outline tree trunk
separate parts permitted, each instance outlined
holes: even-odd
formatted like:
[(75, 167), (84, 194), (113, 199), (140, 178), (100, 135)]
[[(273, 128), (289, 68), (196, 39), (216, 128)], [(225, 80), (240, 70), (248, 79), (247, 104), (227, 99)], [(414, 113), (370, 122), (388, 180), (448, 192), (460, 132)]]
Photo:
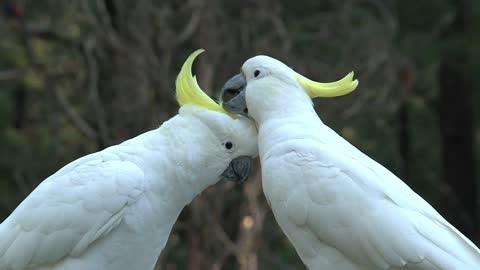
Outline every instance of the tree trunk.
[(26, 107), (27, 101), (27, 92), (23, 86), (23, 85), (17, 87), (17, 89), (14, 93), (14, 97), (15, 111), (13, 121), (13, 126), (18, 129), (22, 129), (24, 126), (25, 119), (26, 115), (27, 105)]
[(399, 173), (401, 178), (405, 183), (409, 183), (410, 175), (411, 143), (409, 130), (410, 126), (409, 107), (410, 93), (413, 85), (414, 79), (414, 72), (412, 69), (411, 65), (407, 64), (401, 69), (400, 75), (401, 81), (400, 85), (401, 97), (401, 101), (398, 113), (399, 129), (398, 140), (400, 159), (400, 168)]
[(467, 34), (466, 14), (467, 10), (465, 0), (457, 0), (455, 3), (457, 11), (455, 19), (450, 26), (444, 33), (442, 39), (447, 46), (442, 53), (441, 63), (439, 69), (439, 80), (440, 84), (439, 105), (441, 136), (443, 151), (442, 155), (444, 180), (448, 186), (445, 204), (447, 213), (445, 213), (448, 220), (461, 231), (469, 237), (474, 238), (474, 229), (477, 222), (476, 206), (477, 202), (477, 186), (474, 174), (473, 141), (472, 112), (472, 92), (466, 74), (466, 49), (464, 45)]

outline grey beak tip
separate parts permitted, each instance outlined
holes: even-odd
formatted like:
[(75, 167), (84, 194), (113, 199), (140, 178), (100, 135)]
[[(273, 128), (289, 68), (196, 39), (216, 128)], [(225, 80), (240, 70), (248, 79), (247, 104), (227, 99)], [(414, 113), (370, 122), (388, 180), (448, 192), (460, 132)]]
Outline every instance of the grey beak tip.
[(242, 183), (250, 176), (252, 165), (252, 158), (247, 156), (242, 156), (236, 158), (232, 160), (227, 168), (222, 174), (223, 177), (228, 180), (233, 181), (237, 183)]
[(221, 95), (222, 105), (224, 109), (232, 113), (239, 114), (246, 116), (248, 115), (248, 110), (246, 106), (245, 92), (246, 82), (245, 77), (241, 74), (237, 74), (227, 81), (222, 88)]

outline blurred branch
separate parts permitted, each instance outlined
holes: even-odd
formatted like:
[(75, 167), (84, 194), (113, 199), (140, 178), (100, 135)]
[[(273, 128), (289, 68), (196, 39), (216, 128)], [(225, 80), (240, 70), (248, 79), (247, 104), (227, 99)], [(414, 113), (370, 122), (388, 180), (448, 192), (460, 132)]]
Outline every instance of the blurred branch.
[(104, 144), (108, 142), (108, 125), (107, 127), (105, 112), (101, 103), (98, 91), (98, 64), (96, 59), (93, 54), (93, 41), (85, 40), (80, 48), (81, 54), (83, 58), (86, 69), (86, 74), (85, 83), (87, 90), (89, 94), (92, 99), (93, 106), (95, 111), (98, 129), (99, 135), (100, 140), (101, 138), (101, 144)]
[(171, 47), (175, 47), (183, 43), (187, 40), (190, 39), (195, 32), (199, 25), (200, 20), (202, 11), (201, 9), (194, 9), (194, 10), (190, 19), (183, 29), (176, 37), (172, 42)]
[[(203, 8), (195, 1), (189, 1), (184, 9), (193, 10), (187, 22), (183, 24), (182, 29), (176, 31), (169, 28), (168, 25), (164, 25), (164, 22), (158, 25), (159, 29), (156, 31), (154, 41), (155, 39), (154, 46), (157, 52), (160, 49), (169, 50), (177, 47), (184, 43), (191, 38), (197, 31), (200, 25), (201, 19), (204, 12)], [(158, 13), (168, 13), (168, 11), (158, 10)], [(166, 35), (163, 33), (167, 33)]]
[(6, 70), (4, 71), (0, 71), (0, 81), (13, 80), (18, 79), (22, 73), (23, 72), (21, 72), (17, 70)]
[(111, 14), (108, 10), (105, 1), (96, 1), (95, 18), (96, 19), (92, 26), (96, 27), (97, 30), (101, 33), (100, 37), (105, 40), (108, 45), (112, 48), (117, 50), (122, 51), (128, 52), (128, 48), (125, 47), (120, 36), (118, 34), (116, 30), (112, 21)]
[[(389, 91), (383, 91), (383, 93), (380, 93), (372, 91), (368, 91), (358, 97), (352, 105), (341, 114), (342, 118), (348, 118), (359, 112), (361, 110), (370, 107), (365, 105), (373, 99), (377, 99), (380, 95), (380, 97), (386, 97)], [(388, 60), (389, 54), (386, 52), (380, 51), (370, 57), (364, 68), (365, 72), (363, 72), (362, 76), (361, 81), (370, 81), (371, 79), (376, 73)]]
[(437, 24), (436, 22), (435, 26), (430, 33), (431, 39), (432, 41), (439, 37), (453, 22), (455, 19), (455, 12), (453, 11), (449, 11), (451, 12), (446, 13), (438, 19)]
[(390, 34), (390, 37), (394, 37), (397, 29), (398, 29), (398, 21), (397, 21), (395, 16), (392, 14), (392, 10), (388, 7), (386, 1), (380, 0), (359, 0), (361, 3), (361, 1), (365, 1), (375, 7), (376, 9), (383, 19), (384, 24), (390, 29), (386, 32)]
[(94, 140), (97, 136), (97, 134), (93, 128), (82, 118), (73, 105), (69, 102), (67, 98), (59, 88), (56, 80), (58, 77), (47, 73), (48, 67), (38, 59), (38, 57), (32, 44), (32, 38), (35, 37), (53, 41), (71, 47), (78, 49), (81, 47), (80, 43), (70, 38), (55, 32), (50, 29), (29, 29), (26, 25), (25, 21), (23, 19), (20, 21), (22, 29), (21, 34), (23, 43), (26, 50), (27, 58), (33, 69), (44, 76), (47, 82), (47, 88), (52, 88), (53, 91), (58, 102), (61, 107), (77, 129), (88, 138)]
[(81, 43), (77, 40), (64, 34), (62, 34), (51, 29), (45, 28), (37, 28), (30, 27), (26, 28), (26, 33), (28, 37), (29, 38), (33, 37), (58, 43), (68, 47), (75, 48), (79, 48), (79, 47)]
[(215, 222), (212, 227), (213, 232), (222, 245), (223, 246), (223, 250), (224, 256), (231, 255), (229, 254), (234, 254), (238, 251), (238, 247), (237, 246), (229, 237), (220, 225), (216, 222)]
[(37, 183), (32, 183), (26, 179), (26, 177), (20, 172), (22, 171), (17, 171), (14, 176), (13, 179), (14, 180), (16, 185), (19, 189), (22, 196), (22, 197), (26, 197), (35, 187)]
[(248, 182), (244, 184), (244, 193), (246, 197), (248, 213), (243, 216), (240, 222), (240, 234), (238, 242), (239, 249), (236, 255), (240, 266), (239, 270), (254, 270), (258, 269), (258, 263), (257, 252), (259, 247), (261, 235), (267, 210), (266, 210), (265, 205), (259, 202), (258, 198), (262, 194), (260, 161), (257, 158), (254, 173), (250, 178)]
[(66, 114), (77, 129), (88, 138), (94, 141), (98, 136), (96, 132), (79, 114), (74, 108), (75, 107), (71, 104), (58, 86), (54, 85), (53, 87), (53, 91), (58, 102), (61, 107)]
[(286, 26), (285, 23), (281, 17), (281, 14), (272, 14), (274, 13), (270, 14), (270, 18), (275, 29), (279, 37), (282, 41), (283, 45), (282, 48), (283, 52), (287, 52), (291, 49), (292, 45), (292, 41), (290, 37)]

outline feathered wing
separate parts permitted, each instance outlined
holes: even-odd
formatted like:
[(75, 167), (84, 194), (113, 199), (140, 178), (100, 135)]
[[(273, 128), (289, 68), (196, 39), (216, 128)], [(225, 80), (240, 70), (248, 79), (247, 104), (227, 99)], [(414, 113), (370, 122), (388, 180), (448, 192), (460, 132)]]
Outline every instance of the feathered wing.
[[(302, 201), (306, 206), (294, 206), (289, 218), (299, 226), (311, 231), (318, 239), (325, 242), (351, 260), (367, 262), (379, 269), (433, 269), (440, 270), (463, 269), (480, 269), (480, 252), (477, 247), (450, 224), (431, 206), (388, 170), (362, 153), (335, 134), (338, 139), (329, 143), (328, 150), (319, 151), (312, 160), (317, 160), (313, 169), (304, 173), (315, 175), (317, 179), (329, 179), (333, 182), (317, 181), (305, 181), (304, 189), (309, 195), (308, 202), (299, 198), (291, 201)], [(337, 218), (335, 228), (327, 228), (323, 226), (329, 218)], [(337, 183), (346, 183), (336, 194), (340, 197), (319, 197), (335, 194)], [(315, 193), (315, 190), (325, 190), (331, 184), (332, 191), (322, 194)], [(305, 215), (298, 209), (307, 209)], [(328, 204), (336, 200), (334, 206)], [(321, 163), (326, 159), (329, 163)], [(287, 201), (286, 208), (290, 207)], [(292, 198), (296, 192), (292, 192)], [(330, 216), (328, 211), (332, 211)], [(361, 194), (358, 198), (354, 197)]]
[[(429, 204), (422, 198), (409, 188), (405, 183), (384, 167), (361, 152), (341, 137), (337, 135), (337, 139), (346, 142), (346, 147), (355, 148), (357, 155), (364, 162), (353, 163), (366, 169), (372, 172), (368, 180), (377, 184), (384, 193), (386, 198), (403, 211), (408, 211), (408, 217), (407, 218), (421, 236), (428, 241), (430, 245), (438, 248), (438, 252), (425, 255), (427, 259), (431, 258), (433, 264), (442, 265), (442, 261), (446, 262), (450, 259), (462, 262), (471, 267), (480, 268), (480, 250), (467, 238), (447, 221)], [(363, 175), (356, 175), (357, 179)]]
[(71, 163), (41, 183), (17, 208), (0, 226), (0, 270), (14, 270), (54, 263), (67, 256), (78, 256), (95, 240), (106, 235), (121, 222), (125, 207), (135, 202), (143, 191), (143, 171), (130, 161), (122, 161), (118, 156), (107, 151), (89, 155)]

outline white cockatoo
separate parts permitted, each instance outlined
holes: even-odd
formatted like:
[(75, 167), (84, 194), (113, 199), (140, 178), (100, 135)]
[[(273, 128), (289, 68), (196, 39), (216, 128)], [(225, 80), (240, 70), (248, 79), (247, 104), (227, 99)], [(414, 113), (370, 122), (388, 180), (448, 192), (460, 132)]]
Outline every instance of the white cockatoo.
[(341, 80), (331, 83), (320, 83), (312, 81), (297, 73), (278, 60), (265, 56), (256, 56), (243, 63), (240, 74), (227, 81), (222, 91), (223, 108), (232, 113), (248, 115), (256, 121), (259, 129), (258, 144), (262, 170), (263, 189), (277, 221), (303, 261), (310, 270), (334, 269), (340, 270), (411, 269), (421, 270), (467, 270), (480, 269), (480, 253), (478, 248), (440, 215), (436, 210), (387, 169), (361, 152), (323, 123), (314, 110), (311, 99), (317, 97), (330, 97), (344, 95), (354, 90), (358, 84), (351, 73)]
[(102, 151), (85, 156), (67, 165), (41, 183), (14, 211), (0, 226), (0, 270), (46, 269), (63, 270), (151, 270), (167, 241), (170, 231), (183, 207), (204, 189), (223, 178), (242, 182), (249, 175), (251, 158), (257, 155), (256, 129), (252, 121), (242, 117), (234, 119), (201, 90), (191, 72), (192, 63), (202, 49), (189, 56), (176, 80), (177, 99), (181, 106), (179, 114), (164, 123), (160, 127)]

